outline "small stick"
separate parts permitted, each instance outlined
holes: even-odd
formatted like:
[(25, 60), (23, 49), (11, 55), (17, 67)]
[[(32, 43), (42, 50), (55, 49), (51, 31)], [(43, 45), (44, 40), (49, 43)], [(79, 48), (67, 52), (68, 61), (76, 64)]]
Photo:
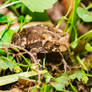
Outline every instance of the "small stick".
[(67, 64), (64, 58), (64, 57), (61, 52), (59, 52), (62, 58), (62, 61), (64, 65), (64, 69), (66, 73), (67, 72), (67, 68), (69, 68), (70, 70), (70, 68)]
[[(31, 56), (34, 62), (36, 63), (37, 61), (32, 53), (28, 51), (22, 47), (11, 44), (5, 43), (0, 43), (0, 45), (4, 46), (2, 45), (9, 47), (14, 47), (24, 51)], [(1, 48), (7, 48), (5, 47), (0, 47)]]

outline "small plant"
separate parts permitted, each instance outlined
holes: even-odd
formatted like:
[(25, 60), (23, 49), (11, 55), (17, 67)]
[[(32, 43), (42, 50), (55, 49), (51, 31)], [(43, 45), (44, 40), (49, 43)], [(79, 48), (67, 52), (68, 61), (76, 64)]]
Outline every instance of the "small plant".
[[(0, 77), (0, 86), (2, 90), (5, 85), (8, 85), (11, 90), (12, 87), (8, 84), (15, 83), (13, 84), (17, 86), (16, 81), (20, 84), (24, 85), (23, 91), (26, 87), (28, 91), (33, 92), (40, 90), (38, 91), (41, 92), (79, 92), (83, 91), (88, 92), (92, 92), (92, 78), (91, 80), (92, 74), (92, 26), (91, 28), (92, 22), (92, 2), (91, 0), (85, 1), (81, 0), (70, 0), (71, 2), (65, 15), (61, 16), (61, 18), (54, 23), (53, 24), (54, 28), (52, 27), (51, 20), (47, 13), (48, 9), (51, 9), (51, 13), (52, 19), (55, 18), (54, 14), (59, 14), (58, 7), (55, 6), (57, 3), (62, 4), (61, 2), (67, 2), (67, 0), (36, 0), (4, 0), (4, 2), (0, 1), (3, 4), (0, 6), (0, 10), (8, 9), (11, 10), (11, 11), (4, 14), (0, 12)], [(35, 46), (35, 43), (30, 45), (28, 45), (29, 42), (27, 41), (29, 33), (26, 36), (26, 32), (28, 32), (29, 27), (28, 27), (32, 22), (34, 26), (39, 29), (45, 32), (41, 34), (41, 37), (44, 33), (43, 39), (47, 38), (47, 40), (46, 47), (47, 45), (46, 51), (49, 48), (55, 50), (57, 49), (57, 52), (52, 52), (48, 53), (48, 51), (45, 53), (37, 53), (36, 54), (30, 50), (31, 46)], [(22, 38), (22, 35), (24, 38), (19, 41), (21, 44), (22, 40), (24, 45), (26, 40), (26, 47), (23, 47), (23, 45), (13, 44), (12, 39), (15, 33), (16, 34), (15, 41), (18, 38)], [(65, 45), (66, 41), (69, 38), (68, 48), (65, 46), (68, 50), (61, 53), (59, 50), (61, 49), (65, 49), (63, 45)], [(60, 33), (63, 33), (60, 27), (64, 20), (66, 24), (63, 30), (64, 32), (63, 36), (62, 34), (58, 35), (59, 31), (60, 31)], [(40, 23), (47, 23), (45, 27), (46, 30), (44, 31), (44, 28)], [(66, 36), (64, 35), (68, 35), (67, 38), (63, 39), (65, 41), (62, 41), (62, 37)], [(37, 41), (39, 40), (39, 37), (30, 35), (34, 38), (38, 38)], [(62, 7), (66, 8), (67, 3), (65, 3), (66, 5), (62, 5)], [(51, 7), (55, 7), (55, 8), (54, 9), (54, 13), (52, 12), (53, 8)], [(37, 29), (34, 29), (34, 31), (35, 35), (37, 34), (35, 31)], [(48, 36), (46, 33), (45, 33), (47, 29), (48, 32)], [(83, 34), (80, 34), (80, 29), (83, 33)], [(60, 11), (60, 15), (64, 14)], [(29, 32), (33, 32), (31, 28)], [(53, 31), (54, 29), (58, 31), (54, 32)], [(39, 47), (42, 48), (44, 52), (44, 47)], [(59, 36), (61, 36), (61, 38), (59, 41)], [(84, 30), (88, 31), (84, 33)], [(17, 37), (17, 33), (19, 33), (18, 36)], [(65, 12), (64, 8), (63, 12)], [(36, 25), (34, 24), (36, 21)], [(40, 24), (41, 26), (40, 28), (39, 26)], [(31, 40), (29, 39), (31, 41), (32, 41), (32, 37)], [(24, 33), (22, 33), (23, 30)], [(21, 36), (19, 36), (20, 33)], [(41, 58), (40, 60), (38, 59)], [(38, 22), (38, 26), (37, 25)]]

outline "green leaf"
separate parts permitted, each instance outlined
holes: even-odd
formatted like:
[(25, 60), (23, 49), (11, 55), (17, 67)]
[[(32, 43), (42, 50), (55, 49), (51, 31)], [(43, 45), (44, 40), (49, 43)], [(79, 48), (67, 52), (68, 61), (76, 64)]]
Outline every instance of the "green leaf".
[(65, 75), (61, 75), (63, 76), (57, 78), (56, 81), (66, 85), (67, 83), (68, 85), (68, 77), (65, 73)]
[(8, 66), (4, 60), (0, 59), (0, 68), (5, 70), (8, 69)]
[(78, 7), (77, 9), (77, 13), (80, 18), (85, 22), (92, 22), (92, 12), (86, 11), (88, 10), (81, 8), (83, 7)]
[(88, 42), (85, 46), (85, 48), (88, 52), (92, 52), (92, 47)]
[(5, 29), (0, 31), (0, 42), (5, 42), (10, 43), (13, 35), (15, 32), (12, 30), (10, 30), (8, 29), (11, 23), (16, 19), (12, 14), (8, 14), (7, 19), (8, 23)]
[(75, 49), (77, 47), (78, 43), (78, 41), (76, 40), (74, 41), (70, 44), (73, 49)]
[(24, 20), (24, 15), (23, 17), (22, 15), (18, 17), (18, 22), (22, 23)]
[(50, 84), (58, 91), (63, 91), (65, 87), (65, 86), (69, 84), (68, 79), (68, 78), (67, 74), (64, 74), (60, 77), (56, 78), (56, 82)]
[(52, 5), (58, 0), (35, 0), (37, 1), (33, 0), (21, 0), (19, 1), (23, 2), (24, 5), (32, 11), (35, 12), (42, 12), (47, 9), (52, 7)]
[(33, 12), (28, 9), (28, 8), (23, 5), (21, 9), (21, 13), (24, 14), (28, 14), (32, 17), (32, 21), (49, 21), (50, 20), (46, 11), (42, 12)]
[[(47, 84), (43, 84), (41, 88), (40, 87), (40, 92), (50, 92), (51, 85)], [(34, 90), (34, 92), (35, 92), (35, 91)]]
[(5, 50), (1, 49), (0, 50), (0, 55), (3, 55), (1, 54), (5, 55), (6, 54)]
[(13, 70), (14, 66), (14, 64), (6, 59), (5, 58), (7, 57), (2, 57), (4, 56), (0, 57), (0, 68), (5, 69), (9, 68), (11, 71)]
[(32, 17), (28, 15), (26, 15), (24, 19), (24, 24), (30, 22), (32, 19)]
[(68, 77), (72, 80), (77, 79), (80, 81), (81, 81), (82, 79), (83, 83), (87, 83), (88, 79), (88, 77), (87, 77), (85, 72), (82, 70), (78, 70), (80, 71), (77, 71)]
[(20, 16), (18, 19), (19, 22), (23, 23), (24, 21), (24, 25), (25, 24), (31, 21), (32, 19), (32, 17), (28, 15), (27, 14), (24, 18), (24, 16)]
[(50, 82), (51, 77), (52, 78), (50, 74), (48, 72), (45, 74), (46, 82), (46, 83)]
[(0, 14), (0, 22), (7, 21), (7, 16), (6, 16), (2, 14)]
[(66, 86), (60, 83), (51, 83), (52, 86), (58, 91), (63, 91), (65, 87)]
[(8, 29), (3, 35), (2, 40), (1, 38), (0, 42), (8, 43), (11, 43), (12, 39), (12, 37), (15, 32), (14, 30)]
[(77, 78), (79, 81), (82, 79), (83, 73), (80, 72), (82, 71), (77, 71), (68, 77), (71, 77), (69, 78), (73, 80)]
[(9, 75), (1, 77), (0, 78), (0, 86), (2, 86), (8, 84), (13, 83), (17, 81), (18, 81), (19, 76), (29, 77), (38, 75), (40, 72), (40, 74), (44, 74), (48, 71), (44, 70), (41, 70), (43, 71), (39, 71), (39, 73), (35, 71), (24, 72), (22, 73)]
[(16, 63), (15, 59), (12, 59), (14, 58), (10, 55), (9, 54), (7, 58), (11, 61), (12, 61), (13, 67), (14, 72), (18, 73), (22, 71), (23, 70), (19, 67), (21, 66), (16, 65)]

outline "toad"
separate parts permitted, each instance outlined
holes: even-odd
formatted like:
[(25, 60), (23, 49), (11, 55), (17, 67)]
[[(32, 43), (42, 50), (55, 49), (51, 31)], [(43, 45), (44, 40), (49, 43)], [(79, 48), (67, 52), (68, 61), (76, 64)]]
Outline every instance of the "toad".
[(69, 37), (68, 33), (66, 33), (59, 29), (57, 29), (53, 27), (47, 25), (41, 24), (37, 24), (39, 25), (31, 26), (30, 28), (26, 28), (21, 31), (14, 34), (12, 39), (12, 43), (15, 45), (20, 46), (26, 49), (35, 55), (37, 55), (37, 53), (43, 53), (58, 52), (62, 52), (66, 51), (69, 47)]

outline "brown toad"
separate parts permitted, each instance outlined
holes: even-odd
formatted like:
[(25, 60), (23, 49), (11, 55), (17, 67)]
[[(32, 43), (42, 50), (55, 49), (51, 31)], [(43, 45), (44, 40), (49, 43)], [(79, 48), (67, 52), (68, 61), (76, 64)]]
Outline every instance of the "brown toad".
[(13, 36), (12, 43), (14, 44), (22, 47), (33, 53), (42, 53), (57, 52), (61, 52), (66, 51), (69, 47), (69, 37), (68, 33), (63, 32), (59, 29), (57, 29), (53, 27), (41, 24), (34, 26), (29, 27), (31, 28), (24, 29), (20, 32), (14, 34)]

